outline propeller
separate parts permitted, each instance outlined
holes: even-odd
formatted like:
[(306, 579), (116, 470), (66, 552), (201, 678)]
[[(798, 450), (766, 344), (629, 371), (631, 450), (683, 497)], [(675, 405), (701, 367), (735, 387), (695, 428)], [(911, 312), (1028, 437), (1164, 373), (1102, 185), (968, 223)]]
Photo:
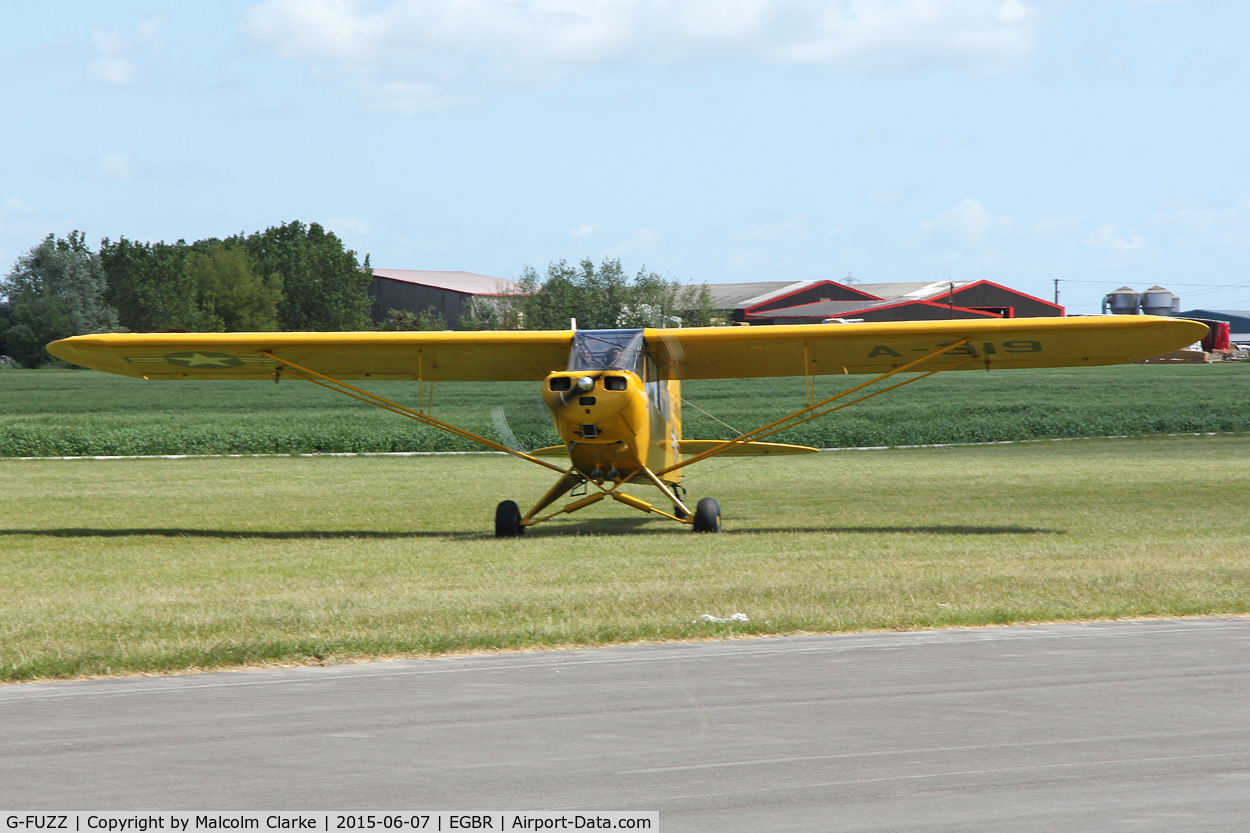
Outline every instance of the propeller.
[(491, 415), (493, 424), (497, 434), (504, 445), (511, 449), (518, 451), (522, 451), (520, 444), (510, 427), (502, 406), (496, 406), (492, 411)]

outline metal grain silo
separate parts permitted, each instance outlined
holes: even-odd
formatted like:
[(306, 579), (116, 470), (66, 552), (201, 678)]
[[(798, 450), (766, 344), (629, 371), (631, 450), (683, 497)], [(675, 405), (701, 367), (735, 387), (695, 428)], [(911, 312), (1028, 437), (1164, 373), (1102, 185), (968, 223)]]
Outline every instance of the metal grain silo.
[(1127, 315), (1139, 315), (1139, 294), (1131, 288), (1124, 286), (1103, 297), (1102, 310), (1105, 315), (1109, 310), (1112, 314)]
[(1156, 285), (1141, 294), (1141, 306), (1144, 313), (1148, 315), (1167, 316), (1180, 312), (1180, 298), (1164, 288)]

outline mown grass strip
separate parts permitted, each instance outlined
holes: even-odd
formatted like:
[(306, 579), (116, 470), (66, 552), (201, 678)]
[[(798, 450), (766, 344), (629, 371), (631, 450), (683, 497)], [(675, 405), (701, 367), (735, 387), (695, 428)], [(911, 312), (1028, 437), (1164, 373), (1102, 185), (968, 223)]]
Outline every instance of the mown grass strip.
[[(494, 503), (506, 497), (533, 501), (548, 484), (544, 473), (513, 460), (494, 458), (271, 458), (0, 462), (6, 501), (0, 511), (0, 680), (20, 680), (282, 663), (337, 662), (380, 657), (808, 632), (1250, 612), (1250, 523), (1243, 509), (1250, 495), (1250, 437), (1221, 436), (863, 452), (707, 463), (690, 472), (690, 493), (720, 498), (729, 530), (721, 536), (695, 536), (681, 527), (605, 503), (507, 542), (490, 536)], [(702, 623), (703, 613), (722, 618), (741, 611), (749, 622)]]

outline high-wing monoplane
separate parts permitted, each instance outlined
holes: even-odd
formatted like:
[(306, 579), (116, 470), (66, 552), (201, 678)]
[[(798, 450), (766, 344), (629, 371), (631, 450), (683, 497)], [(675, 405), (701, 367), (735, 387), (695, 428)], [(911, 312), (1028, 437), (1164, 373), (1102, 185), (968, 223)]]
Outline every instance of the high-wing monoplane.
[[(1116, 316), (703, 328), (469, 332), (215, 333), (104, 334), (73, 337), (49, 344), (49, 353), (73, 364), (144, 379), (303, 379), (555, 471), (559, 479), (526, 513), (511, 499), (496, 506), (495, 534), (510, 538), (558, 515), (575, 512), (607, 498), (691, 526), (696, 533), (721, 531), (719, 502), (708, 496), (689, 507), (680, 481), (684, 467), (720, 455), (759, 455), (813, 452), (818, 449), (764, 441), (779, 432), (879, 394), (949, 370), (990, 370), (1127, 363), (1163, 354), (1198, 341), (1207, 331), (1202, 323), (1149, 316)], [(524, 452), (431, 417), (425, 404), (425, 386), (438, 382), (539, 380), (562, 445)], [(684, 439), (682, 435), (681, 380), (802, 376), (808, 380), (809, 403), (790, 415), (729, 440)], [(350, 384), (346, 380), (406, 380), (420, 382), (418, 407), (402, 405)], [(820, 401), (811, 401), (816, 376), (872, 374), (870, 379)], [(663, 495), (663, 507), (623, 490), (625, 484), (648, 484)], [(552, 506), (571, 493), (575, 499), (556, 509)]]

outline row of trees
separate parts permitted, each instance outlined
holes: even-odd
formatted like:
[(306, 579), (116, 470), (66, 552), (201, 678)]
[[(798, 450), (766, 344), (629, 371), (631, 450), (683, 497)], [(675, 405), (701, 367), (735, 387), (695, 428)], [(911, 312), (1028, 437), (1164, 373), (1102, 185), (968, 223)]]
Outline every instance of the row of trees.
[(103, 240), (97, 252), (87, 246), (82, 232), (74, 231), (65, 239), (51, 235), (20, 258), (0, 286), (5, 302), (0, 311), (0, 351), (27, 367), (39, 366), (50, 359), (43, 346), (53, 340), (79, 334), (116, 331), (151, 332), (181, 330), (205, 332), (299, 330), (341, 331), (370, 328), (368, 289), (372, 274), (367, 255), (362, 265), (334, 234), (315, 223), (294, 222), (246, 235), (171, 243), (143, 243), (125, 239)]
[[(248, 235), (169, 244), (104, 239), (97, 252), (86, 245), (83, 233), (74, 230), (66, 239), (51, 235), (20, 258), (0, 286), (0, 352), (29, 368), (49, 362), (44, 345), (56, 339), (87, 333), (128, 331), (135, 332), (341, 331), (370, 329), (368, 289), (372, 274), (367, 255), (361, 264), (336, 236), (314, 223), (306, 225), (297, 221)], [(597, 266), (587, 258), (575, 266), (563, 261), (551, 264), (544, 275), (527, 266), (520, 277), (520, 294), (476, 300), (455, 325), (460, 329), (565, 329), (574, 317), (581, 329), (710, 325), (714, 311), (707, 286), (686, 286), (644, 269), (630, 278), (617, 260), (607, 259)], [(393, 310), (378, 330), (444, 330), (449, 324), (433, 309), (424, 311)]]
[[(518, 293), (494, 298), (475, 298), (467, 313), (454, 323), (459, 330), (533, 329), (538, 330), (567, 329), (574, 318), (581, 329), (602, 329), (644, 327), (705, 326), (712, 324), (715, 311), (707, 285), (683, 285), (644, 268), (631, 278), (625, 273), (618, 259), (606, 259), (598, 266), (586, 258), (575, 266), (563, 260), (549, 265), (544, 275), (528, 265), (521, 274)], [(432, 307), (425, 311), (395, 310), (378, 327), (387, 330), (446, 330), (450, 323)]]
[(371, 278), (368, 255), (361, 264), (334, 234), (315, 223), (307, 225), (297, 221), (245, 236), (241, 234), (222, 240), (212, 238), (191, 243), (140, 243), (124, 239), (103, 242), (98, 256), (107, 279), (106, 301), (117, 308), (120, 326), (132, 331), (183, 329), (194, 331), (349, 330), (367, 328), (369, 304), (367, 291)]
[(619, 261), (605, 259), (597, 269), (588, 258), (575, 267), (562, 260), (549, 266), (544, 277), (531, 267), (526, 267), (519, 282), (521, 294), (510, 298), (505, 310), (530, 329), (563, 329), (569, 327), (569, 318), (575, 318), (580, 329), (598, 329), (640, 327), (709, 326), (715, 311), (707, 285), (684, 285), (643, 269), (631, 280), (624, 272)]

